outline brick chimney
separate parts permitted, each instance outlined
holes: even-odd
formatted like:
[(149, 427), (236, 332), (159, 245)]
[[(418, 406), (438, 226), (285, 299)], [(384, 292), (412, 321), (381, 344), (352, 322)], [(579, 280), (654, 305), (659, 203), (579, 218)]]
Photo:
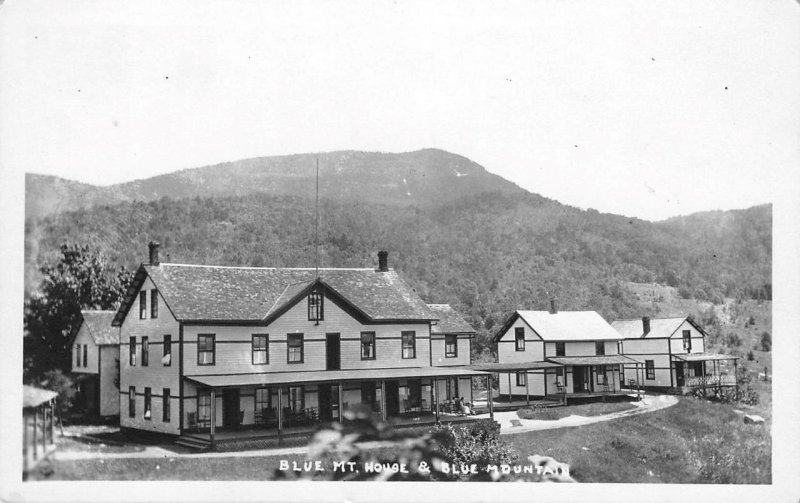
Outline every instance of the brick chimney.
[(160, 244), (156, 241), (150, 241), (148, 245), (149, 247), (149, 261), (150, 265), (154, 266), (158, 266), (160, 264), (159, 255), (159, 250)]
[(557, 314), (558, 312), (557, 305), (557, 301), (558, 299), (554, 297), (550, 299), (550, 311), (549, 309), (550, 314)]
[(388, 272), (388, 251), (378, 251), (378, 272)]
[(642, 319), (643, 331), (643, 335), (647, 335), (650, 331), (650, 318), (646, 316), (645, 315)]

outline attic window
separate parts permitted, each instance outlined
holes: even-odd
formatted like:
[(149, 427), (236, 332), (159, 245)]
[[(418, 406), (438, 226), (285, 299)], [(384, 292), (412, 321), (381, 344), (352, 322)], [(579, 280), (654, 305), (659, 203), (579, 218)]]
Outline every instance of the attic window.
[(140, 319), (144, 319), (146, 318), (147, 306), (147, 294), (144, 290), (140, 292), (139, 301), (140, 299)]
[(317, 287), (308, 296), (308, 320), (317, 322), (324, 320), (324, 298), (321, 292)]
[(692, 348), (691, 341), (691, 331), (689, 330), (683, 330), (682, 332), (683, 344), (683, 349), (688, 353), (690, 353)]

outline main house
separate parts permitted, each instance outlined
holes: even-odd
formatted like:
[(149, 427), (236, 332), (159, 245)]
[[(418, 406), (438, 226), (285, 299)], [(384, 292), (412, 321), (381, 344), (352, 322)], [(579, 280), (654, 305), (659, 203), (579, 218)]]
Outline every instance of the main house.
[(570, 397), (603, 396), (628, 393), (622, 390), (623, 379), (623, 365), (636, 366), (638, 362), (621, 354), (621, 336), (595, 311), (557, 311), (556, 301), (552, 299), (550, 311), (515, 311), (496, 334), (494, 340), (497, 345), (498, 363), (475, 367), (485, 370), (491, 370), (499, 373), (499, 392), (510, 400), (523, 397), (527, 400), (532, 396), (539, 398), (553, 396), (565, 401)]
[(107, 417), (119, 415), (119, 328), (111, 326), (116, 314), (116, 311), (82, 310), (80, 323), (72, 334), (72, 344), (74, 355), (72, 362), (72, 373), (77, 383), (77, 402), (91, 415)]
[[(643, 385), (648, 388), (686, 392), (697, 388), (731, 386), (736, 386), (735, 372), (737, 356), (706, 353), (706, 332), (693, 320), (687, 317), (655, 318), (644, 317), (640, 319), (615, 320), (611, 325), (623, 338), (623, 354), (644, 363)], [(630, 367), (626, 366), (626, 373), (635, 371)]]
[(211, 442), (219, 428), (234, 430), (247, 426), (278, 433), (289, 428), (302, 428), (321, 421), (341, 421), (346, 409), (364, 407), (383, 418), (439, 414), (438, 403), (471, 393), (471, 376), (483, 373), (468, 368), (472, 330), (448, 305), (428, 305), (388, 265), (387, 252), (379, 252), (378, 268), (287, 268), (231, 267), (160, 263), (158, 243), (150, 243), (150, 262), (139, 267), (112, 324), (120, 328), (121, 383), (120, 390), (120, 425), (124, 429), (179, 435), (189, 432), (208, 431)]

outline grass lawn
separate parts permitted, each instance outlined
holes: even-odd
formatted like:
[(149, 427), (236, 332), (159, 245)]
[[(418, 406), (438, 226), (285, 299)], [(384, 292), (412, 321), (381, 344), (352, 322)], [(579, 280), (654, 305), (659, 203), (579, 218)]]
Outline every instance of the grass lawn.
[(588, 417), (602, 415), (634, 408), (637, 407), (628, 401), (615, 401), (613, 402), (595, 402), (572, 405), (565, 407), (554, 407), (536, 410), (529, 408), (522, 408), (517, 411), (518, 416), (523, 419), (550, 420), (556, 420), (573, 415)]

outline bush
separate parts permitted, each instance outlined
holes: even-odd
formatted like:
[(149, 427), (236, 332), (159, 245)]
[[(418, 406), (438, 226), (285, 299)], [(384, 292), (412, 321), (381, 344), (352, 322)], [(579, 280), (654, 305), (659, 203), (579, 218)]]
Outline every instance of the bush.
[(752, 350), (750, 350), (747, 354), (747, 360), (750, 361), (754, 361), (754, 354)]
[(771, 351), (771, 335), (768, 331), (763, 331), (761, 335), (760, 341), (761, 347), (763, 351), (767, 352)]
[(733, 332), (727, 334), (725, 342), (727, 346), (732, 347), (737, 347), (741, 346), (743, 341), (739, 335)]
[(60, 369), (48, 371), (44, 373), (39, 385), (44, 388), (58, 393), (57, 402), (57, 407), (62, 411), (68, 411), (72, 408), (76, 393), (76, 389), (73, 380), (68, 376), (64, 374)]
[[(454, 424), (437, 425), (432, 432), (439, 440), (442, 454), (456, 464), (463, 465), (475, 464), (480, 467), (488, 465), (512, 464), (517, 461), (518, 456), (514, 448), (499, 439), (499, 424), (488, 418), (474, 423), (464, 425)], [(469, 479), (467, 475), (450, 476), (454, 479)]]

